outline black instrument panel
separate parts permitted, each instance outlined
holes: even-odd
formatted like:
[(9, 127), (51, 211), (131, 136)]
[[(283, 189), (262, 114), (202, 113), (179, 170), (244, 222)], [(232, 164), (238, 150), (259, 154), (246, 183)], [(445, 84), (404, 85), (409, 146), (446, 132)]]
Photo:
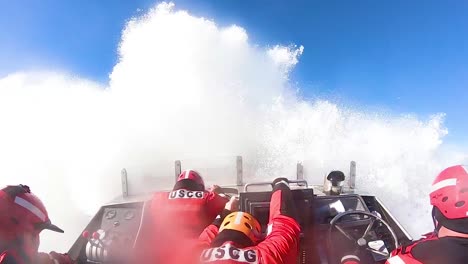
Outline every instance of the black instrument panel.
[[(359, 195), (319, 196), (314, 195), (313, 189), (300, 189), (296, 190), (292, 190), (293, 198), (299, 214), (298, 222), (301, 227), (301, 231), (300, 252), (298, 256), (297, 263), (328, 263), (329, 249), (320, 247), (326, 241), (330, 222), (337, 214), (348, 211), (364, 211), (369, 212), (365, 202)], [(258, 219), (262, 226), (262, 230), (265, 234), (269, 219), (270, 203), (272, 192), (262, 192), (240, 193), (240, 210), (251, 214)], [(368, 220), (350, 217), (342, 220), (350, 225), (365, 225)]]
[[(370, 212), (363, 199), (359, 195), (355, 195), (351, 194), (351, 195), (324, 196), (319, 196), (315, 197), (314, 203), (311, 208), (314, 212), (315, 217), (313, 222), (318, 225), (329, 225), (331, 220), (340, 213), (351, 211), (361, 211)], [(342, 220), (354, 221), (363, 220), (359, 218), (348, 217)]]
[[(262, 230), (264, 233), (268, 224), (270, 207), (270, 203), (272, 192), (268, 191), (269, 192), (253, 192), (241, 193), (239, 198), (240, 200), (240, 210), (251, 214), (262, 224)], [(308, 226), (311, 218), (310, 212), (311, 212), (310, 208), (313, 203), (314, 197), (313, 189), (300, 189), (298, 190), (292, 190), (292, 193), (295, 204), (299, 213), (299, 218), (298, 220), (301, 227), (303, 229)]]
[[(369, 209), (363, 199), (359, 195), (349, 194), (351, 195), (328, 196), (315, 196), (312, 189), (303, 189), (301, 190), (292, 190), (293, 198), (299, 213), (299, 223), (302, 228), (308, 227), (311, 223), (321, 225), (328, 225), (333, 218), (333, 217), (342, 212), (351, 211), (362, 211), (369, 212)], [(240, 193), (240, 210), (251, 214), (259, 220), (263, 228), (268, 224), (269, 216), (269, 208), (272, 192), (253, 192), (249, 193)], [(360, 220), (358, 219), (349, 219), (352, 220)]]

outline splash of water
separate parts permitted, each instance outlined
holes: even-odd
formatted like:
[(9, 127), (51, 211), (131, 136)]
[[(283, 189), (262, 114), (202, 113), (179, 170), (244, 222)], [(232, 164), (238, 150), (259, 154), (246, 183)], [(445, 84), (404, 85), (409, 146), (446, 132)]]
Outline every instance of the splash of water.
[[(130, 20), (123, 32), (118, 52), (119, 60), (113, 69), (108, 85), (100, 85), (84, 79), (57, 72), (14, 73), (0, 80), (0, 159), (2, 163), (1, 184), (28, 183), (47, 205), (52, 219), (66, 230), (66, 235), (43, 233), (41, 248), (66, 251), (98, 207), (119, 194), (119, 174), (122, 167), (139, 168), (143, 175), (149, 172), (160, 179), (173, 176), (173, 160), (205, 157), (207, 168), (219, 156), (243, 155), (249, 168), (248, 174), (251, 179), (270, 179), (282, 175), (293, 176), (296, 162), (303, 162), (308, 181), (319, 183), (326, 172), (333, 169), (345, 170), (350, 160), (358, 161), (358, 185), (363, 191), (378, 194), (409, 230), (415, 235), (430, 227), (426, 195), (430, 182), (438, 169), (467, 159), (466, 152), (444, 151), (443, 136), (447, 133), (440, 114), (424, 120), (408, 116), (394, 116), (364, 112), (343, 107), (324, 100), (304, 101), (289, 87), (288, 76), (305, 48), (277, 46), (271, 48), (259, 47), (250, 42), (246, 30), (237, 26), (222, 27), (207, 19), (196, 17), (184, 11), (176, 11), (173, 4), (160, 3), (142, 16)], [(412, 219), (416, 217), (428, 220), (414, 227)], [(231, 181), (226, 175), (217, 175), (216, 182)]]

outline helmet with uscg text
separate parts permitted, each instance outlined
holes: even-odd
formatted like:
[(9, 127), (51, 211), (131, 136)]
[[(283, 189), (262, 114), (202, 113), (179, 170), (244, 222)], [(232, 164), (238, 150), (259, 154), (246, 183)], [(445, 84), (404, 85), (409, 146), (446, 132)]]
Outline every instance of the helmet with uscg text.
[(178, 176), (177, 181), (178, 182), (185, 180), (190, 180), (194, 182), (202, 187), (202, 189), (205, 189), (205, 185), (203, 179), (197, 171), (193, 170), (185, 170)]
[(468, 166), (457, 165), (457, 166), (448, 167), (438, 174), (432, 185), (430, 196), (430, 202), (434, 207), (434, 218), (443, 225), (455, 231), (466, 233), (468, 233)]
[(233, 230), (238, 231), (242, 233), (248, 237), (254, 244), (258, 243), (261, 238), (261, 226), (259, 222), (253, 216), (248, 213), (244, 212), (233, 212), (225, 217), (219, 229), (219, 234), (224, 230)]

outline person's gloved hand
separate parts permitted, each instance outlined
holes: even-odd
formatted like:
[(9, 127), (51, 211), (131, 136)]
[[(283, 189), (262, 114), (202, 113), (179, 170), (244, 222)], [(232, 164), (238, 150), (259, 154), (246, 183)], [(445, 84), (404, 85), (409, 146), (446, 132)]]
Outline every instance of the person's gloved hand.
[(215, 192), (213, 193), (220, 194), (221, 192), (221, 187), (217, 185), (212, 185), (211, 189), (210, 187), (209, 190), (211, 192)]
[(281, 178), (277, 178), (273, 181), (272, 185), (273, 187), (277, 184), (283, 183), (284, 184), (287, 186), (289, 186), (289, 181), (288, 179), (284, 177), (279, 177)]
[(234, 196), (230, 198), (229, 202), (226, 203), (225, 208), (225, 209), (230, 211), (231, 212), (238, 211), (239, 209), (239, 201), (237, 197), (235, 196)]
[(289, 188), (289, 182), (288, 178), (280, 177), (282, 178), (276, 178), (271, 184), (272, 188), (273, 186), (273, 190), (279, 189), (278, 188), (277, 184), (285, 184), (283, 185)]

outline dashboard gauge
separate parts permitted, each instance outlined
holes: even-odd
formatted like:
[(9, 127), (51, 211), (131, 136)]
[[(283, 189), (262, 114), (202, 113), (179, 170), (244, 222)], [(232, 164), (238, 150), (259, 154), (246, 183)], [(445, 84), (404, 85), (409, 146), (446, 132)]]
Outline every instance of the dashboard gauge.
[(124, 216), (126, 220), (130, 220), (134, 218), (134, 216), (135, 216), (133, 211), (130, 210), (126, 212)]
[(108, 219), (113, 219), (117, 214), (116, 210), (110, 210), (105, 214), (105, 218)]

